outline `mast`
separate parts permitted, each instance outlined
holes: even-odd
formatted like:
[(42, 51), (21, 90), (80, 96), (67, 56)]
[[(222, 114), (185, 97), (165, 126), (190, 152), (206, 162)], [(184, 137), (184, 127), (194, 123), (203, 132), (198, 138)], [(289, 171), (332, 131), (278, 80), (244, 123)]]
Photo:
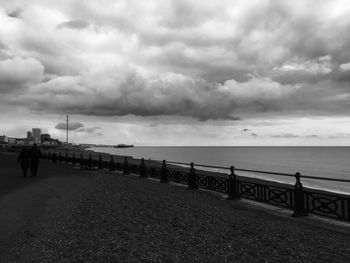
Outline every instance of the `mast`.
[(69, 117), (67, 114), (66, 128), (66, 142), (68, 145), (68, 123)]

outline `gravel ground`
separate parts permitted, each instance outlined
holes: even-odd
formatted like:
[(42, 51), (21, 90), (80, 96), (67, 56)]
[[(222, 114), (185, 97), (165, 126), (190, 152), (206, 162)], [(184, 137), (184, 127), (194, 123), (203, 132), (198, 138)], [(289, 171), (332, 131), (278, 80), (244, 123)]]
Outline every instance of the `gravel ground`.
[(350, 235), (303, 223), (303, 219), (296, 220), (278, 216), (252, 209), (238, 201), (227, 201), (215, 195), (201, 191), (192, 191), (185, 188), (130, 176), (100, 172), (90, 181), (90, 185), (86, 187), (58, 212), (45, 214), (38, 223), (41, 227), (29, 226), (28, 238), (19, 243), (11, 252), (14, 262), (350, 262)]

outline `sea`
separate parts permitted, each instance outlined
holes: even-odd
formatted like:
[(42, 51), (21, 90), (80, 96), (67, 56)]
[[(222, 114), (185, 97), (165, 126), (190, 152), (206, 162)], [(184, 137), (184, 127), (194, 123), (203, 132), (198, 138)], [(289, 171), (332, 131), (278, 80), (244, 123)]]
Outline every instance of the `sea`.
[[(174, 162), (189, 163), (194, 162), (197, 169), (200, 169), (225, 173), (229, 174), (229, 167), (234, 166), (240, 169), (244, 169), (293, 174), (300, 172), (302, 176), (315, 176), (327, 178), (334, 178), (350, 180), (350, 147), (237, 147), (233, 146), (223, 147), (216, 146), (206, 147), (191, 146), (183, 147), (167, 147), (142, 147), (120, 148), (92, 148), (93, 151), (125, 156), (131, 156), (138, 159), (142, 158), (156, 160), (165, 160)], [(319, 189), (332, 190), (330, 191), (350, 194), (350, 183), (342, 182), (336, 182), (302, 178), (301, 182), (304, 186)], [(237, 171), (236, 174), (246, 176), (265, 179), (292, 184), (296, 183), (294, 177), (288, 177), (250, 172), (243, 172)], [(219, 168), (201, 167), (196, 165), (216, 166), (224, 168)]]

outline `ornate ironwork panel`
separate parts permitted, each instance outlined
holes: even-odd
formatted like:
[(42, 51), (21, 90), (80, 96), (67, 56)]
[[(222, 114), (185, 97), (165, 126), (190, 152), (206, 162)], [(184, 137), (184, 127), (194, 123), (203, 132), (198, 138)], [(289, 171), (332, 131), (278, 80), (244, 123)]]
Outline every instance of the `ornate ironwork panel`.
[(213, 188), (213, 190), (218, 192), (227, 193), (228, 191), (228, 179), (216, 177), (214, 177)]
[(169, 169), (168, 173), (168, 177), (169, 181), (179, 183), (179, 176), (181, 173), (179, 171), (171, 169)]
[(122, 163), (117, 163), (116, 161), (115, 165), (115, 169), (119, 171), (122, 171), (123, 170)]
[(207, 176), (201, 175), (197, 175), (197, 184), (199, 188), (203, 188), (208, 189), (209, 187), (209, 181)]
[(129, 163), (130, 171), (130, 172), (135, 174), (139, 174), (139, 165), (130, 165)]
[(189, 178), (189, 174), (186, 172), (180, 172), (178, 179), (179, 180), (178, 182), (182, 184), (188, 184)]
[(238, 182), (239, 186), (239, 195), (242, 197), (249, 199), (256, 200), (257, 198), (257, 184), (249, 182), (240, 181)]
[(177, 171), (179, 170), (170, 169), (168, 173), (168, 177), (169, 181), (176, 183), (180, 183), (184, 184), (188, 181), (186, 180), (188, 179), (184, 178), (185, 174), (185, 172)]
[(261, 187), (263, 194), (263, 200), (264, 202), (278, 206), (290, 208), (294, 207), (293, 206), (293, 193), (292, 189), (279, 187), (275, 187), (266, 185), (261, 185)]
[(320, 193), (308, 191), (304, 191), (305, 195), (306, 208), (309, 213), (311, 213), (328, 217), (333, 218), (345, 220), (350, 220), (350, 210), (349, 212), (350, 207), (349, 198), (334, 193), (334, 195)]
[(149, 177), (158, 178), (160, 178), (160, 175), (159, 170), (155, 169), (157, 168), (152, 167), (148, 169), (147, 168), (147, 173)]
[(244, 181), (239, 181), (238, 184), (239, 194), (241, 197), (256, 201), (268, 203), (272, 205), (289, 208), (293, 208), (293, 192), (291, 188), (280, 187), (271, 185)]

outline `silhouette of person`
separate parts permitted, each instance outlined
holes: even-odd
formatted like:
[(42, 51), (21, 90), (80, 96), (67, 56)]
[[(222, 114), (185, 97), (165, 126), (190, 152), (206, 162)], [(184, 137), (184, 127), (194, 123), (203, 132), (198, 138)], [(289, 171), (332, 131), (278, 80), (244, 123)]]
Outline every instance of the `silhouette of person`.
[(33, 177), (37, 176), (37, 172), (39, 163), (39, 159), (41, 154), (39, 148), (38, 150), (37, 144), (33, 144), (32, 148), (30, 150), (30, 165), (31, 177)]
[(30, 166), (30, 154), (29, 150), (25, 147), (23, 147), (18, 156), (17, 161), (19, 164), (20, 162), (20, 166), (22, 169), (23, 177), (26, 178), (28, 170)]

